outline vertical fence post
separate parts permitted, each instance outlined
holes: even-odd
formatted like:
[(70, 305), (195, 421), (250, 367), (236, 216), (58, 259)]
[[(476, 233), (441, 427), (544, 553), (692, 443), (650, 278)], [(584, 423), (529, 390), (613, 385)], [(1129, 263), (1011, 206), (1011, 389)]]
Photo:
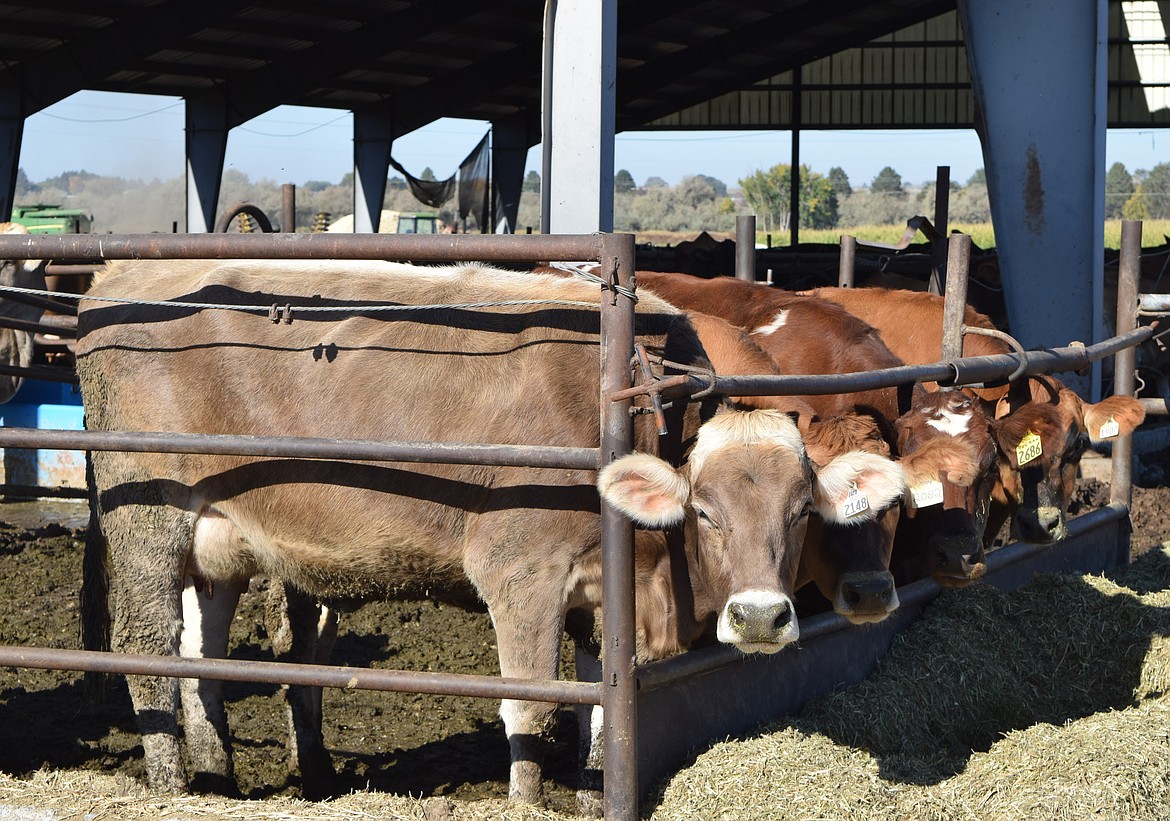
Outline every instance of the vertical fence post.
[[(1122, 226), (1116, 312), (1116, 336), (1135, 328), (1137, 324), (1138, 290), (1140, 267), (1142, 221), (1122, 220)], [(1128, 508), (1132, 500), (1132, 436), (1122, 436), (1113, 443), (1111, 468), (1110, 503), (1122, 503)], [(1128, 347), (1118, 352), (1114, 359), (1114, 394), (1133, 396), (1135, 384), (1136, 348)], [(1128, 561), (1128, 551), (1124, 560)]]
[(290, 233), (296, 233), (295, 185), (288, 183), (282, 184), (282, 207), (281, 232)]
[[(604, 722), (604, 818), (637, 820), (639, 795), (636, 734), (637, 704), (635, 660), (633, 524), (603, 501), (601, 505), (603, 594), (602, 703)], [(602, 371), (601, 390), (601, 457), (603, 465), (630, 451), (633, 444), (633, 424), (629, 412), (633, 400), (609, 402), (611, 393), (630, 387), (634, 336), (634, 306), (632, 300), (613, 291), (602, 291), (601, 340)], [(634, 237), (631, 233), (602, 235), (601, 274), (612, 284), (632, 287), (634, 280)]]
[(967, 298), (968, 275), (971, 250), (971, 239), (968, 235), (956, 233), (951, 236), (948, 243), (947, 270), (944, 301), (943, 338), (941, 356), (941, 361), (948, 361), (962, 357), (963, 341), (962, 329), (964, 324)]
[(755, 269), (755, 247), (756, 217), (752, 215), (738, 215), (736, 219), (735, 274), (736, 278), (754, 283), (756, 278)]
[(857, 241), (854, 236), (842, 235), (840, 241), (839, 275), (838, 282), (839, 287), (850, 288), (854, 286), (854, 278)]

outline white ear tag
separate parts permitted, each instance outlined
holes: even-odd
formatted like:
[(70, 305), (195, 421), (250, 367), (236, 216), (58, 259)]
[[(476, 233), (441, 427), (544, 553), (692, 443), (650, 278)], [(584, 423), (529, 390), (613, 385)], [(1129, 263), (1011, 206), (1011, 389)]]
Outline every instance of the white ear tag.
[(940, 480), (926, 482), (910, 489), (911, 507), (922, 508), (943, 503), (943, 486)]
[(1114, 437), (1120, 434), (1120, 426), (1114, 417), (1110, 417), (1110, 419), (1101, 425), (1098, 438), (1103, 439)]
[(1038, 458), (1042, 455), (1042, 440), (1037, 434), (1029, 430), (1016, 447), (1017, 463), (1020, 467)]
[(849, 518), (860, 514), (868, 510), (870, 506), (867, 496), (854, 483), (841, 507), (841, 511), (844, 518)]

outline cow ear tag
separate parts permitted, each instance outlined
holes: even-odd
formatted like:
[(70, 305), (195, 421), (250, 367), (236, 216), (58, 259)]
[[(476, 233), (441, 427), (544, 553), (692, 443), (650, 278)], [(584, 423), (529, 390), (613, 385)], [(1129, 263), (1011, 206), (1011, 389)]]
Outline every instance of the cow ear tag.
[(1035, 433), (1029, 430), (1021, 440), (1016, 448), (1017, 464), (1022, 467), (1022, 466), (1033, 461), (1042, 455), (1042, 447), (1041, 438)]
[(943, 486), (941, 481), (935, 480), (926, 482), (910, 489), (911, 506), (915, 508), (923, 508), (943, 503)]
[(859, 489), (856, 483), (853, 483), (841, 508), (842, 513), (845, 518), (849, 518), (860, 514), (868, 510), (870, 506), (867, 495)]
[(1098, 438), (1105, 439), (1115, 437), (1120, 434), (1120, 425), (1112, 415), (1107, 422), (1102, 424), (1100, 428)]

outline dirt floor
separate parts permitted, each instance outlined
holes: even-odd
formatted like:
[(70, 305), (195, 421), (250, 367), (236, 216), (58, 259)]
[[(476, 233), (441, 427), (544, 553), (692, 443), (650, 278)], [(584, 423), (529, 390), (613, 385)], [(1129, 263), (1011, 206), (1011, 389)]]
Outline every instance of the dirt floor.
[[(363, 790), (461, 799), (506, 797), (508, 750), (494, 700), (354, 691), (325, 691), (326, 743), (333, 752), (338, 774), (334, 794)], [(42, 769), (82, 769), (141, 777), (142, 753), (125, 688), (120, 680), (110, 688), (102, 705), (89, 705), (84, 697), (79, 673), (0, 668), (0, 772), (22, 778)], [(0, 644), (77, 648), (77, 602), (86, 511), (83, 502), (0, 502)], [(498, 673), (494, 639), (487, 616), (427, 602), (373, 604), (344, 617), (334, 660), (349, 665), (463, 673)], [(274, 685), (226, 684), (241, 796), (251, 798), (300, 794), (284, 764), (284, 717), (281, 695)], [(1170, 490), (1167, 485), (1170, 451), (1140, 457), (1132, 510), (1134, 556), (1142, 554), (1170, 539)], [(551, 808), (571, 813), (576, 779), (576, 727), (572, 712), (565, 708), (555, 750), (545, 769)], [(250, 659), (272, 658), (261, 614), (261, 594), (246, 595), (234, 624), (233, 657)], [(1108, 486), (1085, 479), (1077, 494), (1082, 511), (1108, 501)]]

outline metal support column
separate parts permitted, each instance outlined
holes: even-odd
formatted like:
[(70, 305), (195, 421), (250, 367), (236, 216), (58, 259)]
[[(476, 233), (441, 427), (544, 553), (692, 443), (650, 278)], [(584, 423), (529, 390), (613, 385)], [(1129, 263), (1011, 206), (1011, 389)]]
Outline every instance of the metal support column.
[(388, 107), (380, 106), (354, 111), (354, 233), (377, 233), (380, 221), (387, 181), (391, 147), (394, 135), (391, 114)]
[[(982, 115), (980, 131), (1010, 330), (1026, 349), (1070, 339), (1092, 342), (1103, 338), (1103, 241), (1107, 71), (1107, 0), (1032, 0), (1026, 3), (958, 1), (977, 104)], [(1073, 378), (1071, 386), (1086, 393), (1090, 386)], [(1094, 368), (1093, 394), (1100, 382), (1100, 368)]]
[(21, 105), (21, 95), (19, 90), (14, 88), (0, 89), (0, 221), (10, 220), (15, 204), (15, 194), (25, 117)]
[(187, 163), (186, 172), (186, 233), (209, 233), (216, 223), (216, 211), (221, 185), (229, 128), (228, 102), (222, 94), (211, 93), (185, 99), (186, 132), (185, 137)]
[(755, 282), (755, 239), (756, 219), (754, 215), (738, 215), (736, 219), (736, 246), (735, 277), (750, 282)]
[(617, 18), (617, 0), (546, 0), (542, 108), (542, 233), (585, 233), (612, 230)]

